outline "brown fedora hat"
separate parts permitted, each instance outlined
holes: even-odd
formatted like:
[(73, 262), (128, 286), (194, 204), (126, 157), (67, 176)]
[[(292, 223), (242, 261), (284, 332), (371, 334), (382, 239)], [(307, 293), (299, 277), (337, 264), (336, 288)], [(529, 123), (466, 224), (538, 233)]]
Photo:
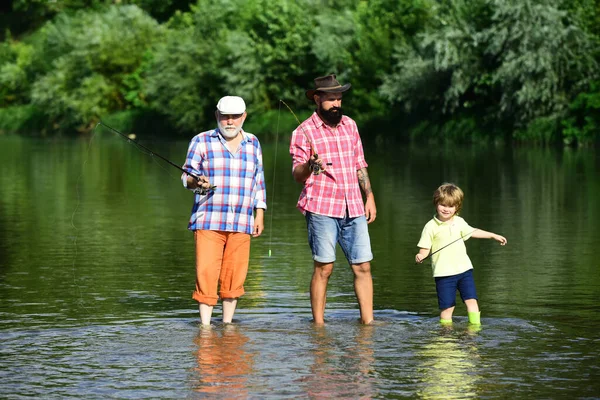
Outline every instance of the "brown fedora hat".
[(325, 76), (314, 79), (315, 85), (315, 89), (310, 89), (306, 91), (306, 96), (309, 100), (313, 100), (313, 97), (316, 92), (339, 93), (347, 91), (351, 86), (351, 84), (340, 85), (340, 84), (336, 79), (336, 74), (331, 74), (326, 76)]

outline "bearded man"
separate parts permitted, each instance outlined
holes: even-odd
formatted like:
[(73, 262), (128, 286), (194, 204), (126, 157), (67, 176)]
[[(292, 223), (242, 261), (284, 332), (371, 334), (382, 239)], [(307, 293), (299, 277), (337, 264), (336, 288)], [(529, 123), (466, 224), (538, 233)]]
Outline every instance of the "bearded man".
[(213, 308), (220, 297), (222, 301), (222, 323), (231, 323), (236, 309), (238, 298), (245, 293), (244, 284), (248, 270), (251, 238), (260, 236), (264, 228), (264, 211), (266, 207), (266, 197), (261, 146), (256, 136), (241, 129), (247, 116), (245, 101), (239, 96), (225, 96), (219, 100), (215, 114), (218, 128), (198, 134), (190, 141), (186, 161), (182, 168), (191, 174), (183, 173), (182, 178), (184, 186), (196, 193), (188, 228), (194, 232), (196, 261), (196, 286), (192, 296), (199, 304), (199, 312), (202, 325), (210, 325)]
[[(314, 79), (315, 88), (306, 91), (306, 97), (316, 104), (317, 110), (296, 128), (292, 135), (290, 148), (293, 164), (293, 178), (304, 185), (296, 207), (304, 214), (307, 224), (309, 245), (312, 252), (314, 267), (310, 287), (310, 301), (315, 324), (324, 324), (327, 285), (336, 259), (336, 244), (339, 243), (354, 274), (354, 287), (360, 311), (360, 322), (370, 324), (373, 320), (373, 287), (370, 264), (373, 257), (367, 225), (376, 219), (376, 205), (368, 174), (362, 143), (355, 121), (342, 114), (342, 94), (351, 88), (350, 84), (340, 85), (335, 74)], [(361, 189), (365, 197), (364, 204), (361, 194)]]

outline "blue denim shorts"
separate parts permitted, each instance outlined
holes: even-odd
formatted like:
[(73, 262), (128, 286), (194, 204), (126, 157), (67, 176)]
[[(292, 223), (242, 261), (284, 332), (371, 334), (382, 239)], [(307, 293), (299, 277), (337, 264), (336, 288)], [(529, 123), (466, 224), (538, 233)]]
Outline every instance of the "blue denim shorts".
[(473, 270), (470, 269), (460, 274), (435, 278), (439, 309), (443, 310), (452, 307), (456, 306), (456, 291), (458, 290), (463, 301), (471, 299), (477, 299), (475, 284), (473, 276)]
[(312, 213), (306, 211), (306, 217), (308, 233), (308, 239), (314, 261), (325, 263), (330, 263), (336, 261), (336, 243), (339, 243), (347, 259), (350, 264), (358, 264), (370, 261), (374, 258), (371, 251), (370, 239), (366, 219), (364, 216), (353, 218), (335, 218)]

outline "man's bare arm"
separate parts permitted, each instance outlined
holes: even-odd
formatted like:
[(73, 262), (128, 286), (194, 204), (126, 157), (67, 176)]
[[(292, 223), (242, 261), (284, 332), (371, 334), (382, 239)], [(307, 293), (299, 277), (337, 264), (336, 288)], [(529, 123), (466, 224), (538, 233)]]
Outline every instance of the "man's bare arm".
[(366, 168), (363, 168), (359, 170), (358, 169), (357, 174), (359, 185), (364, 193), (366, 198), (365, 207), (365, 216), (369, 224), (374, 221), (377, 213), (376, 208), (373, 191), (372, 190), (370, 180)]
[(366, 168), (363, 168), (359, 170), (358, 169), (357, 173), (359, 185), (366, 196), (373, 193), (372, 190), (370, 181), (368, 173)]

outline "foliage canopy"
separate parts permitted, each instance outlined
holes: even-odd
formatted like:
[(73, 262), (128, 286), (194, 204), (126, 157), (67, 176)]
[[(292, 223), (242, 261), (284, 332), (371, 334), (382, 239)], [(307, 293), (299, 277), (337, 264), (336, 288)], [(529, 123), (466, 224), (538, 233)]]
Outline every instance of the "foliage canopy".
[(133, 119), (166, 119), (175, 133), (191, 134), (214, 124), (214, 103), (225, 94), (236, 94), (246, 98), (250, 118), (271, 119), (283, 99), (301, 114), (314, 106), (303, 97), (315, 77), (335, 72), (341, 82), (352, 82), (353, 89), (345, 99), (345, 106), (359, 123), (378, 121), (404, 128), (396, 133), (403, 138), (423, 136), (465, 141), (498, 138), (545, 142), (591, 143), (598, 140), (597, 102), (600, 77), (600, 0), (519, 0), (225, 0), (221, 1), (145, 0), (73, 0), (58, 2), (12, 1), (12, 16), (25, 16), (27, 31), (11, 28), (0, 45), (0, 130), (41, 129), (60, 132), (89, 129), (98, 119), (127, 111)]

